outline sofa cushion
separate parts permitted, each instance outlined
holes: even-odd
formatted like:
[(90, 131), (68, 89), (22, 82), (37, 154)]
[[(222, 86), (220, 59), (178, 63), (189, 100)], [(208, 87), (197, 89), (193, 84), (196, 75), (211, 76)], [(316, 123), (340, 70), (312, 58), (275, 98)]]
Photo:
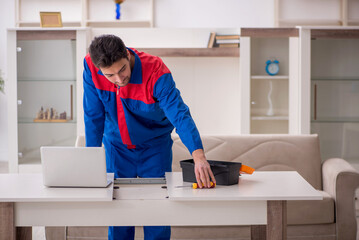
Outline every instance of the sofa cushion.
[[(248, 135), (226, 136), (201, 136), (206, 156), (208, 160), (216, 160), (240, 162), (244, 164), (252, 167), (259, 171), (296, 171), (312, 185), (315, 189), (322, 190), (321, 160), (319, 148), (319, 142), (317, 134), (309, 135), (282, 135)], [(179, 161), (192, 158), (186, 148), (182, 143), (178, 136), (174, 135), (173, 138), (174, 142), (173, 147), (173, 163), (172, 165), (173, 171), (181, 171)]]
[(314, 200), (292, 201), (287, 201), (287, 225), (315, 224), (334, 223), (335, 206), (334, 199), (327, 193), (322, 191), (318, 191), (323, 195), (323, 200)]

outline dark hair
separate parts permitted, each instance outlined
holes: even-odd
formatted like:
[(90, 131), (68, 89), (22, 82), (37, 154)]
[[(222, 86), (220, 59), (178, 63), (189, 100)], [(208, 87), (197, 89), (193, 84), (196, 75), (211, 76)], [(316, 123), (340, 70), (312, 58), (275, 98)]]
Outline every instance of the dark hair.
[(119, 60), (123, 58), (128, 58), (127, 53), (127, 49), (123, 41), (118, 37), (114, 35), (100, 35), (102, 36), (95, 37), (90, 46), (89, 49), (90, 56), (92, 61), (97, 68), (102, 67), (110, 67), (114, 63)]

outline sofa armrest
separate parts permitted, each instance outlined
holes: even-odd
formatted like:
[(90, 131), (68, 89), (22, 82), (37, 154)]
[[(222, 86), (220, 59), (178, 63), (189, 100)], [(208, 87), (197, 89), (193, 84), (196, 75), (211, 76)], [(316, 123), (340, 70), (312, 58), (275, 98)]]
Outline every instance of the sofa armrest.
[(343, 239), (356, 239), (357, 225), (356, 221), (355, 200), (355, 191), (359, 186), (359, 172), (354, 169), (348, 162), (342, 159), (337, 158), (333, 158), (325, 161), (322, 166), (323, 186), (323, 190), (331, 195), (331, 196), (335, 201), (335, 208), (336, 230), (338, 240)]

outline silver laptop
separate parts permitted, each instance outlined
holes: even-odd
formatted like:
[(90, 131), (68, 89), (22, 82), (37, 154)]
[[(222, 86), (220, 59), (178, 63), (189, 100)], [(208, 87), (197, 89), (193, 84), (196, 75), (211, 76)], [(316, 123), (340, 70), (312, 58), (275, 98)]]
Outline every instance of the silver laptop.
[(47, 146), (40, 147), (43, 176), (43, 182), (45, 186), (52, 187), (107, 187), (112, 181), (107, 179), (105, 149), (102, 147), (69, 147)]

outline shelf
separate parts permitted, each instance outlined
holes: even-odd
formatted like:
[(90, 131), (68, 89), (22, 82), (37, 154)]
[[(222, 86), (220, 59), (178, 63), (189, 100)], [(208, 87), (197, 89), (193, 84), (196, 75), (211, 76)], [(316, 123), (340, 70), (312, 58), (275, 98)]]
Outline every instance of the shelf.
[(343, 27), (339, 28), (335, 28), (331, 29), (325, 28), (317, 29), (315, 28), (311, 29), (311, 38), (314, 39), (318, 38), (333, 39), (358, 39), (359, 37), (359, 29), (358, 29), (354, 27)]
[(69, 120), (65, 122), (53, 120), (54, 121), (36, 122), (35, 123), (34, 118), (19, 118), (18, 121), (19, 124), (57, 124), (55, 123), (62, 124), (76, 124), (76, 119), (71, 120), (67, 119)]
[(241, 36), (243, 37), (245, 36), (259, 38), (269, 38), (273, 37), (277, 38), (290, 37), (298, 37), (299, 35), (299, 30), (296, 28), (241, 28)]
[(136, 27), (152, 27), (150, 21), (142, 20), (144, 21), (135, 21), (113, 20), (103, 21), (91, 20), (87, 20), (86, 22), (86, 26), (97, 27), (129, 27), (127, 28)]
[(338, 19), (279, 19), (279, 23), (282, 24), (288, 24), (292, 26), (301, 25), (334, 25), (332, 26), (342, 25), (342, 20)]
[(38, 123), (67, 123), (72, 120), (69, 119), (34, 119), (33, 122)]
[(321, 77), (317, 78), (312, 78), (311, 81), (359, 81), (359, 77), (353, 78), (336, 78), (324, 77)]
[(137, 49), (137, 50), (145, 52), (152, 55), (163, 57), (239, 57), (239, 48), (139, 48), (141, 49)]
[(253, 116), (252, 115), (251, 120), (273, 120), (288, 121), (289, 119), (289, 117), (287, 116)]
[(19, 158), (19, 164), (24, 165), (41, 165), (41, 160), (38, 158)]
[(348, 19), (348, 23), (351, 24), (359, 24), (359, 19)]
[(16, 28), (12, 29), (17, 32), (16, 33), (17, 40), (76, 40), (76, 32), (78, 29), (82, 29), (83, 28), (70, 27), (56, 28), (52, 28), (30, 27), (32, 28), (18, 27), (20, 28)]
[(339, 118), (330, 117), (326, 118), (317, 118), (316, 120), (312, 119), (311, 118), (311, 123), (359, 123), (359, 117), (343, 118)]
[(288, 80), (289, 78), (289, 76), (287, 75), (270, 76), (268, 75), (255, 75), (251, 76), (251, 79), (254, 80)]
[[(40, 21), (18, 21), (17, 23), (19, 27), (41, 27)], [(81, 26), (81, 22), (79, 21), (63, 21), (62, 23), (64, 27), (79, 27)]]
[(62, 82), (71, 82), (75, 83), (77, 81), (75, 80), (56, 80), (40, 79), (18, 79), (18, 82), (51, 82), (49, 83), (53, 82), (57, 82), (55, 83)]

